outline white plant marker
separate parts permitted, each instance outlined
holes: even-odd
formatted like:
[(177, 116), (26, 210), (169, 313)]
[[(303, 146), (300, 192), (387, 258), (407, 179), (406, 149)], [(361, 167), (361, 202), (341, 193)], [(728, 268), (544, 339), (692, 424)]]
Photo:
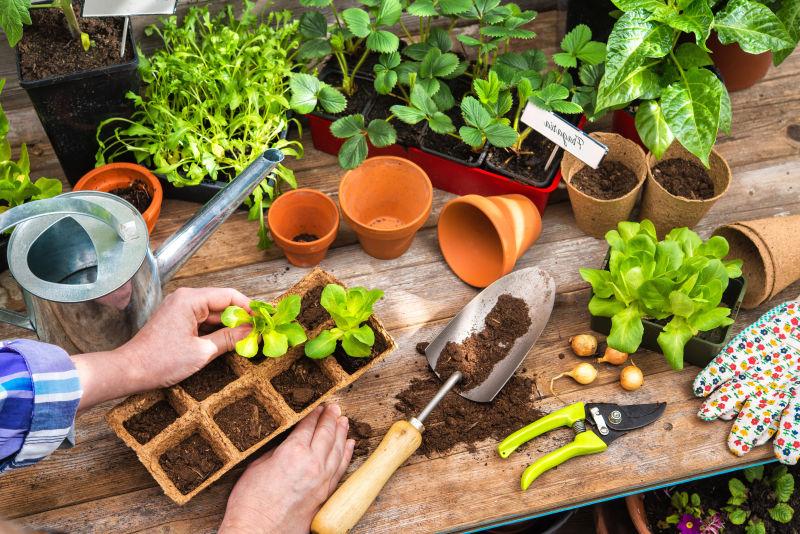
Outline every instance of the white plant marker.
[(545, 169), (549, 168), (561, 147), (571, 153), (591, 167), (596, 169), (607, 153), (609, 148), (590, 137), (584, 132), (555, 114), (528, 103), (520, 120), (551, 141), (557, 144), (547, 162)]

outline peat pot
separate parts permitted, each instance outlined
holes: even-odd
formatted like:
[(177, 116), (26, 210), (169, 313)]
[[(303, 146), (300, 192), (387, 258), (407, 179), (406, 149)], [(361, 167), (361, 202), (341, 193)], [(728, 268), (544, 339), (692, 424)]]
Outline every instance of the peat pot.
[(0, 214), (0, 231), (14, 227), (8, 246), (9, 271), (21, 287), (27, 315), (0, 309), (0, 321), (35, 331), (41, 340), (58, 345), (72, 354), (111, 350), (129, 340), (145, 323), (161, 302), (162, 287), (251, 192), (283, 159), (282, 151), (271, 149), (258, 158), (179, 230), (164, 242), (154, 254), (150, 249), (147, 227), (142, 216), (131, 204), (112, 194), (96, 191), (71, 192), (49, 199), (33, 201)]

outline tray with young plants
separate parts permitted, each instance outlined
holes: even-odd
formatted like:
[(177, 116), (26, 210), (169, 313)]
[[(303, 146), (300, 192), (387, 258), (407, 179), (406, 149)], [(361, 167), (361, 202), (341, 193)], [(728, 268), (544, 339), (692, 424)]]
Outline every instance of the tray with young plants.
[(132, 396), (107, 413), (107, 420), (116, 434), (134, 451), (168, 497), (183, 505), (232, 468), (294, 424), (337, 391), (351, 384), (395, 349), (395, 342), (372, 312), (373, 304), (383, 296), (383, 292), (360, 287), (346, 288), (327, 272), (316, 269), (274, 302), (251, 301), (250, 311), (232, 305), (222, 313), (222, 322), (228, 328), (250, 323), (254, 327), (249, 336), (236, 344), (235, 351), (215, 359), (204, 368), (175, 386)]

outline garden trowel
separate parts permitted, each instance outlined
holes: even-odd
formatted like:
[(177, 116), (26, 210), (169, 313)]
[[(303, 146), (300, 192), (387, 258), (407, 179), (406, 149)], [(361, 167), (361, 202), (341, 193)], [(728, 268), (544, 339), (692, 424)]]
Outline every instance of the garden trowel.
[[(435, 372), (439, 356), (448, 342), (462, 342), (474, 332), (480, 331), (488, 314), (502, 294), (508, 294), (526, 301), (531, 324), (526, 333), (517, 339), (508, 354), (498, 362), (484, 381), (468, 390), (458, 392), (462, 396), (474, 402), (491, 402), (518, 368), (546, 326), (554, 304), (556, 293), (554, 279), (546, 272), (536, 266), (510, 273), (495, 282), (473, 298), (430, 344), (425, 351), (429, 365)], [(421, 445), (425, 420), (441, 401), (464, 377), (457, 371), (448, 377), (439, 376), (445, 381), (428, 405), (416, 416), (407, 421), (395, 422), (370, 457), (339, 488), (316, 515), (311, 526), (311, 531), (318, 534), (345, 533), (355, 526), (393, 474)]]

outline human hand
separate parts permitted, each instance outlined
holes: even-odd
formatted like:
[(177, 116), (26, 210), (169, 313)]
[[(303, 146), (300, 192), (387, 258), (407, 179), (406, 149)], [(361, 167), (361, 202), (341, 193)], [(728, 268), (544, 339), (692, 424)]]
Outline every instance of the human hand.
[(233, 532), (245, 534), (257, 533), (308, 534), (313, 517), (335, 489), (351, 460), (355, 442), (347, 437), (349, 423), (338, 405), (319, 406), (299, 423), (283, 443), (251, 464), (237, 482), (229, 497), (225, 514), (219, 533)]
[(248, 335), (252, 327), (245, 325), (233, 329), (223, 328), (201, 336), (200, 325), (219, 326), (221, 313), (228, 305), (236, 305), (249, 310), (249, 299), (235, 289), (213, 288), (196, 289), (179, 288), (168, 296), (142, 329), (126, 344), (110, 352), (78, 355), (73, 357), (84, 393), (80, 405), (81, 411), (100, 402), (139, 392), (173, 385), (198, 371), (220, 354), (233, 350), (235, 343)]
[(728, 440), (729, 449), (739, 457), (755, 446), (763, 445), (775, 434), (774, 448), (776, 457), (783, 463), (796, 464), (800, 458), (800, 399), (795, 398), (800, 392), (800, 301), (789, 301), (771, 310), (736, 336), (710, 364), (695, 378), (694, 391), (697, 396), (708, 396), (697, 416), (705, 420), (721, 419), (728, 420), (735, 418)]

